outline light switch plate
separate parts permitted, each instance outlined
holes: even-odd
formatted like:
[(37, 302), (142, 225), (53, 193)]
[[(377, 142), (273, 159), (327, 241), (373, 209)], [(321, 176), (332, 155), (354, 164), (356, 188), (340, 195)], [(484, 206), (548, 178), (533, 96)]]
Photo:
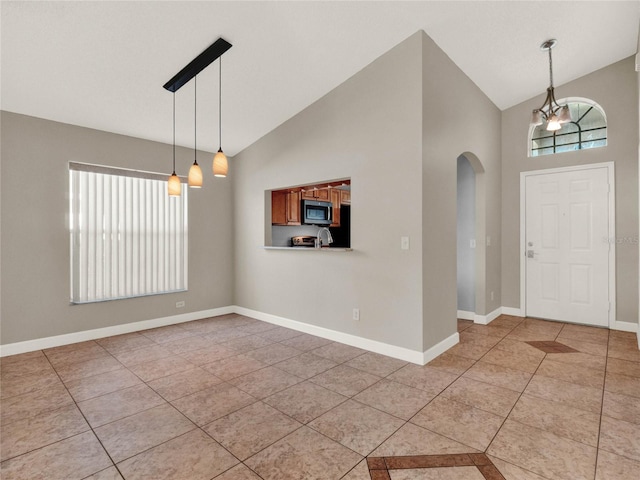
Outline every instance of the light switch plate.
[(402, 236), (401, 239), (401, 249), (404, 250), (409, 250), (410, 246), (409, 236)]

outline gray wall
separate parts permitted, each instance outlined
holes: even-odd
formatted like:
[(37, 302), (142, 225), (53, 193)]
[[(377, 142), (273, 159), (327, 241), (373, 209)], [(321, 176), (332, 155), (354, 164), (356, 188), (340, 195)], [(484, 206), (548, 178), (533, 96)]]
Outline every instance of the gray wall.
[[(421, 36), (417, 33), (388, 52), (341, 85), (236, 156), (233, 176), (236, 213), (235, 303), (241, 306), (422, 352), (421, 260)], [(352, 179), (351, 240), (353, 252), (308, 252), (263, 250), (266, 229), (270, 231), (272, 225), (265, 225), (265, 190), (343, 178)], [(411, 246), (409, 251), (400, 250), (400, 236), (410, 236)], [(352, 310), (360, 308), (361, 321), (352, 321)]]
[[(1, 310), (2, 327), (0, 343), (4, 344), (226, 306), (232, 304), (233, 276), (232, 211), (231, 180), (214, 179), (209, 167), (211, 154), (199, 151), (199, 158), (205, 172), (205, 187), (199, 191), (189, 191), (189, 288), (188, 292), (73, 306), (69, 304), (69, 236), (67, 224), (68, 204), (68, 161), (74, 161), (169, 173), (172, 146), (6, 112), (1, 112), (1, 283), (3, 287)], [(185, 174), (193, 160), (193, 150), (177, 148), (178, 173)], [(186, 308), (175, 309), (177, 300), (186, 300)]]
[(581, 97), (591, 99), (604, 108), (608, 123), (608, 147), (529, 158), (527, 154), (529, 121), (532, 109), (539, 107), (544, 98), (543, 94), (502, 112), (502, 155), (503, 159), (502, 198), (503, 209), (502, 250), (503, 306), (520, 308), (520, 254), (519, 250), (520, 206), (520, 172), (541, 169), (611, 161), (615, 162), (616, 214), (616, 236), (619, 241), (616, 248), (617, 321), (638, 323), (638, 137), (638, 89), (633, 56), (556, 88), (556, 98)]
[(457, 158), (457, 309), (469, 312), (475, 312), (475, 248), (471, 248), (471, 241), (475, 239), (475, 211), (476, 207), (475, 200), (476, 195), (475, 180), (475, 173), (469, 161), (462, 155)]
[(501, 200), (500, 111), (423, 31), (423, 153), (422, 188), (423, 272), (424, 344), (426, 348), (436, 344), (456, 331), (456, 202), (457, 158), (462, 154), (479, 163), (476, 172), (484, 170), (481, 197), (477, 210), (476, 234), (479, 239), (490, 237), (490, 245), (478, 241), (477, 253), (483, 260), (476, 263), (476, 313), (483, 315), (500, 307), (500, 257)]
[[(235, 157), (234, 200), (236, 207), (236, 303), (241, 306), (422, 352), (456, 332), (456, 159), (461, 153), (472, 152), (482, 161), (490, 194), (482, 206), (483, 230), (495, 240), (486, 250), (487, 263), (482, 262), (482, 309), (500, 306), (500, 112), (423, 32), (416, 33), (331, 92)], [(262, 250), (266, 230), (264, 208), (265, 190), (347, 176), (353, 180), (351, 239), (354, 252), (328, 254)], [(400, 236), (410, 236), (411, 248), (407, 252), (400, 249)], [(353, 322), (350, 315), (353, 307), (361, 308), (361, 321)], [(486, 300), (485, 290), (498, 292), (493, 303)]]

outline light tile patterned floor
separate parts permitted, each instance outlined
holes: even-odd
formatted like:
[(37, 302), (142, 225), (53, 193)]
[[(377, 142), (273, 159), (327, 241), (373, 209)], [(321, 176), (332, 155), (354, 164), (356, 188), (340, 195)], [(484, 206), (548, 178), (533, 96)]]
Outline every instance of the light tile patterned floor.
[(502, 315), (487, 326), (458, 320), (461, 343), (423, 367), (234, 314), (3, 358), (0, 362), (0, 476), (4, 479), (59, 479), (294, 480), (332, 479), (549, 480), (636, 480), (640, 471), (640, 355), (635, 334)]

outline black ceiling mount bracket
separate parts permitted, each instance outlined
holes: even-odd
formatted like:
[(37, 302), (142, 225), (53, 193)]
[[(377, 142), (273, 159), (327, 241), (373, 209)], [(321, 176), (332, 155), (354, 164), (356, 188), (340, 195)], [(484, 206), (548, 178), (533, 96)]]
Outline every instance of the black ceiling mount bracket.
[(232, 44), (220, 37), (211, 45), (199, 55), (195, 58), (166, 83), (163, 87), (169, 91), (175, 92), (188, 82), (205, 68), (231, 48)]

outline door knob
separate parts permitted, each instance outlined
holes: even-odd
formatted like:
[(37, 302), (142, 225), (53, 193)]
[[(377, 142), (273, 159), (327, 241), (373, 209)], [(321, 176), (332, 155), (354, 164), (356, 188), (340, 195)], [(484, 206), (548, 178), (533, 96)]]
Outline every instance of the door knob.
[(533, 259), (534, 258), (535, 252), (532, 250), (527, 250), (526, 254), (527, 258)]

